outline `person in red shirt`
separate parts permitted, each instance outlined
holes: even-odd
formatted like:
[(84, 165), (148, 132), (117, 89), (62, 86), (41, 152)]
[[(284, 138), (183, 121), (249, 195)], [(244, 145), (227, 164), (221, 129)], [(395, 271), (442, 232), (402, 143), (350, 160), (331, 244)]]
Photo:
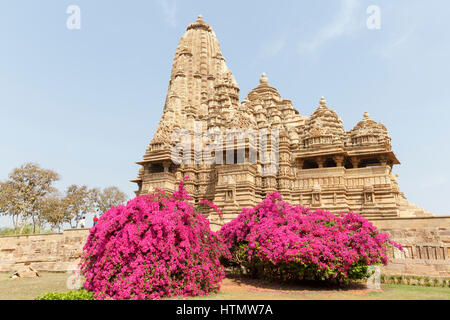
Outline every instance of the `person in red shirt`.
[(93, 225), (95, 226), (99, 219), (98, 219), (96, 215), (95, 215), (93, 219)]

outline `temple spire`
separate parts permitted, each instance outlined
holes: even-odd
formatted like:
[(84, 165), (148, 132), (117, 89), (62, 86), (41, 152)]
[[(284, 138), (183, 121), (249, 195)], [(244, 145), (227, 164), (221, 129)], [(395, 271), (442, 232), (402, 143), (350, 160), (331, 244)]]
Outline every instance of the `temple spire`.
[[(221, 109), (225, 108), (228, 100), (232, 106), (239, 104), (239, 88), (233, 75), (227, 66), (218, 41), (213, 29), (203, 20), (203, 16), (199, 14), (196, 21), (188, 25), (186, 31), (180, 40), (175, 53), (166, 101), (161, 121), (157, 129), (154, 140), (150, 144), (172, 144), (170, 139), (173, 128), (178, 125), (192, 130), (194, 121), (205, 119), (211, 114), (216, 114)], [(213, 109), (218, 106), (217, 110)]]

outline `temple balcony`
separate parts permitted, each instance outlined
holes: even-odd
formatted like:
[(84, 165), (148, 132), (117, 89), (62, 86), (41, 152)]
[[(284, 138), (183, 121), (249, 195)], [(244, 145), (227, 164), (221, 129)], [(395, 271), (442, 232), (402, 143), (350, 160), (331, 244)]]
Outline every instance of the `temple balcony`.
[(167, 191), (175, 191), (178, 184), (176, 180), (176, 177), (174, 173), (166, 172), (161, 172), (155, 173), (146, 174), (144, 178), (145, 183), (143, 184), (142, 188), (143, 193), (149, 193), (156, 189), (156, 188)]
[(338, 188), (342, 187), (353, 188), (362, 188), (367, 185), (383, 187), (391, 187), (392, 183), (392, 180), (389, 166), (384, 165), (382, 166), (377, 166), (361, 168), (347, 169), (344, 167), (318, 168), (308, 169), (297, 169), (294, 184), (294, 189), (310, 189), (316, 186), (328, 188)]

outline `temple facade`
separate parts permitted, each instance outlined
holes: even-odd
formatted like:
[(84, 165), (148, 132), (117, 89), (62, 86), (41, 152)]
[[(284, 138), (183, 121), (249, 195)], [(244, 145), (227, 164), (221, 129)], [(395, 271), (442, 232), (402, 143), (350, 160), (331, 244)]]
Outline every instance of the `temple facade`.
[[(333, 212), (352, 211), (367, 217), (424, 217), (432, 214), (408, 202), (398, 186), (397, 177), (392, 174), (392, 167), (400, 163), (393, 151), (387, 128), (380, 122), (373, 121), (367, 112), (361, 111), (362, 119), (349, 132), (344, 129), (341, 118), (327, 103), (324, 97), (320, 98), (316, 109), (309, 117), (300, 114), (290, 100), (283, 99), (275, 88), (271, 86), (265, 74), (261, 76), (258, 86), (240, 102), (238, 84), (227, 66), (215, 34), (211, 27), (199, 15), (198, 20), (188, 26), (177, 47), (173, 64), (167, 96), (161, 120), (142, 160), (136, 163), (142, 166), (136, 179), (131, 180), (138, 185), (137, 195), (150, 193), (156, 188), (173, 192), (183, 177), (190, 176), (184, 183), (196, 202), (207, 199), (220, 206), (225, 216), (221, 219), (209, 211), (205, 211), (212, 223), (219, 225), (235, 217), (242, 207), (254, 206), (272, 192), (279, 192), (290, 203), (309, 207), (313, 209), (322, 208)], [(186, 136), (192, 152), (174, 152)], [(259, 150), (263, 144), (267, 151), (263, 156)]]

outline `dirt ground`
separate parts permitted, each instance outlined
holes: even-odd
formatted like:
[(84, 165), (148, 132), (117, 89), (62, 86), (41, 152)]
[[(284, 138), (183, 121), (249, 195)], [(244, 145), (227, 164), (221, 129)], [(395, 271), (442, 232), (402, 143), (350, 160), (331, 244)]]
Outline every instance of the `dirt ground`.
[(380, 299), (393, 300), (404, 299), (408, 300), (423, 299), (441, 299), (450, 300), (450, 288), (437, 288), (419, 287), (403, 285), (382, 285), (382, 290), (369, 290), (363, 285), (358, 283), (346, 288), (330, 288), (325, 286), (309, 285), (294, 285), (271, 283), (259, 280), (247, 279), (227, 278), (222, 282), (222, 287), (219, 293), (204, 297), (197, 297), (193, 299), (215, 299), (233, 300), (237, 299), (254, 300), (360, 300), (376, 300)]
[[(209, 296), (188, 298), (176, 298), (180, 299), (242, 300), (348, 300), (365, 300), (380, 299), (393, 300), (404, 299), (408, 300), (427, 299), (441, 299), (450, 300), (450, 288), (430, 287), (421, 287), (402, 285), (382, 285), (382, 291), (372, 291), (365, 288), (361, 285), (357, 284), (345, 289), (330, 288), (323, 286), (317, 286), (294, 284), (284, 284), (272, 283), (265, 281), (241, 278), (226, 278), (223, 282), (220, 292)], [(8, 273), (0, 273), (0, 300), (30, 300), (35, 299), (38, 295), (53, 291), (57, 291), (61, 292), (68, 291), (67, 286), (68, 273), (41, 273), (41, 277), (32, 279), (25, 279), (11, 280)]]
[(41, 294), (53, 291), (57, 291), (61, 292), (68, 291), (66, 283), (69, 274), (65, 273), (40, 273), (41, 277), (37, 278), (21, 279), (9, 279), (10, 273), (0, 273), (0, 300), (32, 300)]

